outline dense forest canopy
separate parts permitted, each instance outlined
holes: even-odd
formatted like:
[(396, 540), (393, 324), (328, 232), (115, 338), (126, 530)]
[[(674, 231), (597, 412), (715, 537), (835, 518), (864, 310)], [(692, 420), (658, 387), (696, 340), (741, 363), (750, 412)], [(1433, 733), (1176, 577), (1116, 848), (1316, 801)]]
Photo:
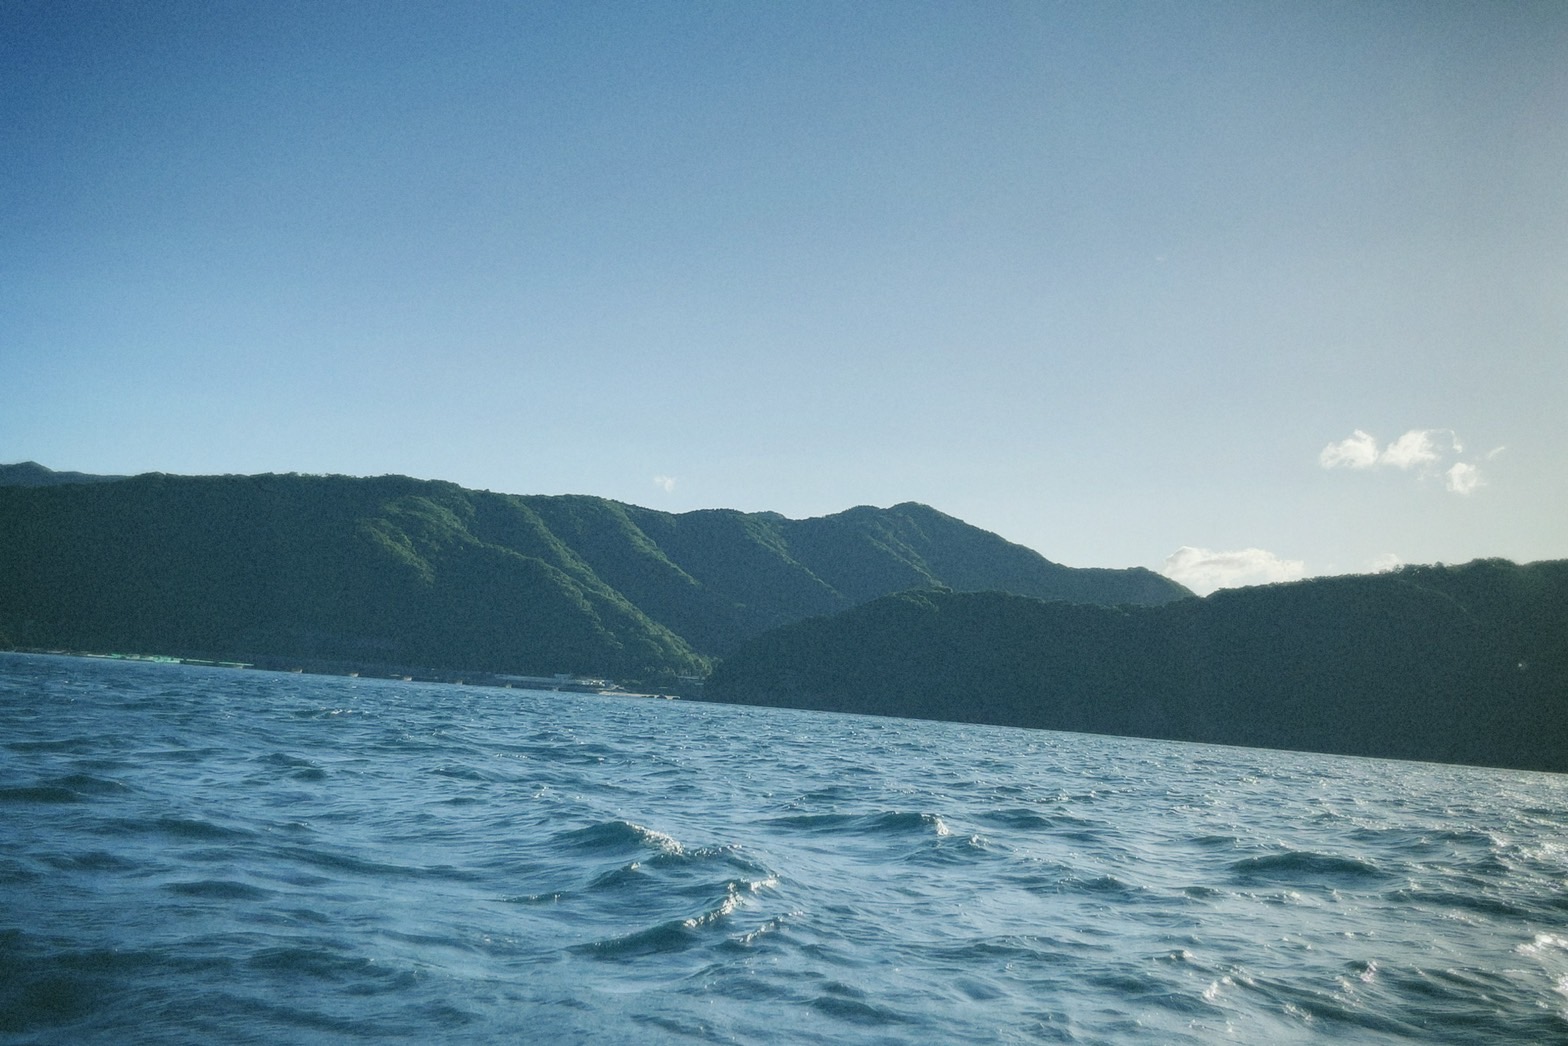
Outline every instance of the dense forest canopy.
[(1459, 567), (1419, 566), (1379, 575), (1329, 578), (1227, 591), (1157, 607), (1112, 607), (1046, 602), (1000, 593), (911, 592), (883, 598), (834, 617), (801, 622), (756, 638), (718, 667), (705, 693), (711, 699), (1184, 740), (1568, 771), (1568, 561), (1520, 565), (1488, 559)]
[(505, 495), (396, 476), (370, 478), (288, 475), (185, 477), (151, 474), (111, 482), (54, 483), (21, 465), (26, 486), (0, 486), (0, 640), (16, 646), (142, 651), (248, 660), (263, 658), (661, 680), (700, 673), (746, 638), (808, 616), (830, 614), (887, 593), (912, 588), (997, 589), (1040, 597), (1115, 602), (1158, 602), (1184, 597), (1187, 590), (1147, 570), (1072, 569), (925, 506), (863, 507), (815, 520), (718, 510), (670, 514), (593, 497)]

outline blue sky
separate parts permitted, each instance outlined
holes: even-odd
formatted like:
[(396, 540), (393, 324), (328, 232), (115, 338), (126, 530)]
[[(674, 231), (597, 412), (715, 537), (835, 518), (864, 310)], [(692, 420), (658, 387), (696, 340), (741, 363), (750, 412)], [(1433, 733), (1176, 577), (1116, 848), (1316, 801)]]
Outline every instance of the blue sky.
[(1196, 588), (1481, 556), (1568, 558), (1568, 8), (1560, 3), (606, 3), (0, 2), (0, 459), (92, 472), (408, 474), (512, 493), (589, 493), (674, 511), (722, 506), (806, 516), (920, 500), (1069, 564), (1164, 568)]

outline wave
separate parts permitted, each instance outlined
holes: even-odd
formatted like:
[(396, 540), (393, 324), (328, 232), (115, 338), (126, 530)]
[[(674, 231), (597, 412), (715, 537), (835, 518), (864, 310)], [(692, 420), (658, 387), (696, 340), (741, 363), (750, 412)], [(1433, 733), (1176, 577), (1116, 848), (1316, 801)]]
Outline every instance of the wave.
[(836, 982), (830, 982), (823, 993), (811, 999), (809, 1005), (814, 1009), (849, 1024), (868, 1029), (921, 1023), (919, 1018), (904, 1014), (889, 1007), (872, 1002), (862, 990)]
[(267, 899), (275, 895), (275, 891), (232, 880), (198, 880), (172, 883), (166, 885), (166, 889), (179, 896), (226, 901), (258, 901)]
[(729, 880), (723, 884), (723, 892), (717, 899), (692, 915), (664, 920), (653, 926), (592, 941), (575, 947), (574, 951), (600, 959), (623, 960), (649, 955), (683, 951), (703, 941), (705, 935), (734, 913), (746, 898), (771, 885), (771, 881), (751, 881)]
[(1428, 910), (1466, 912), (1485, 916), (1512, 919), (1540, 918), (1544, 913), (1537, 906), (1521, 903), (1500, 894), (1495, 889), (1475, 888), (1461, 890), (1411, 886), (1392, 891), (1388, 898), (1392, 902)]
[(582, 851), (596, 851), (638, 849), (651, 849), (659, 852), (680, 853), (684, 850), (680, 842), (671, 836), (629, 821), (616, 819), (597, 823), (559, 834), (555, 841), (563, 846)]
[(70, 788), (54, 785), (31, 785), (24, 786), (0, 787), (0, 803), (33, 804), (68, 804), (88, 801), (89, 796)]
[(918, 835), (946, 836), (952, 833), (939, 815), (919, 812), (885, 811), (871, 814), (821, 813), (813, 814), (793, 814), (771, 818), (764, 822), (775, 828), (797, 830), (810, 833), (841, 834), (863, 837)]
[(1243, 884), (1264, 883), (1345, 885), (1364, 885), (1388, 878), (1387, 874), (1374, 863), (1358, 858), (1306, 850), (1288, 850), (1278, 853), (1244, 858), (1230, 863), (1229, 869), (1234, 880)]

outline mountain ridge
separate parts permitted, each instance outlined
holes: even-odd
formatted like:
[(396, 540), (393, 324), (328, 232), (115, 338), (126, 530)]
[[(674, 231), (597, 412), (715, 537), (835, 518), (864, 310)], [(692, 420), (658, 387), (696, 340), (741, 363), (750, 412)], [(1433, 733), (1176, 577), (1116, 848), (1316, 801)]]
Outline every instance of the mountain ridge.
[(45, 486), (109, 482), (124, 479), (129, 477), (114, 475), (100, 475), (77, 472), (52, 470), (33, 461), (9, 464), (0, 464), (0, 486)]
[(698, 674), (749, 637), (802, 618), (836, 612), (904, 587), (964, 587), (983, 582), (1049, 598), (1090, 596), (1107, 601), (1178, 599), (1191, 593), (1150, 571), (1071, 569), (926, 506), (862, 507), (808, 520), (719, 509), (673, 514), (586, 495), (517, 495), (471, 490), (440, 480), (276, 474), (193, 477), (151, 473), (109, 481), (41, 482), (31, 469), (28, 485), (0, 485), (0, 642), (32, 648), (151, 651), (235, 660), (282, 659), (388, 663), (490, 672), (569, 673), (660, 681)]
[(1043, 601), (1005, 593), (909, 592), (882, 597), (831, 617), (800, 621), (750, 640), (717, 667), (702, 696), (709, 700), (1346, 754), (1568, 772), (1568, 560), (1519, 565), (1501, 560), (1479, 560), (1459, 566), (1412, 566), (1384, 574), (1331, 577), (1234, 590), (1157, 606), (1102, 606)]

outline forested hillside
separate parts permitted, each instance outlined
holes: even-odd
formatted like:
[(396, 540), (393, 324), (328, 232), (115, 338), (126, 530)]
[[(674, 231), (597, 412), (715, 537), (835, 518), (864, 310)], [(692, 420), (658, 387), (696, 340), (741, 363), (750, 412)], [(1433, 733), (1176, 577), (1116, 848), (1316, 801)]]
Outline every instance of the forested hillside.
[(1568, 561), (1520, 566), (1497, 560), (1226, 591), (1201, 599), (1147, 570), (1072, 570), (921, 504), (858, 508), (813, 520), (720, 510), (672, 514), (587, 496), (511, 496), (395, 476), (98, 477), (56, 473), (32, 464), (0, 467), (0, 646), (146, 653), (282, 664), (605, 677), (670, 689), (717, 666), (705, 692), (710, 699), (1332, 752), (1568, 770)]
[(722, 510), (670, 514), (593, 497), (505, 495), (401, 477), (358, 478), (290, 475), (185, 477), (151, 474), (108, 482), (54, 482), (35, 467), (20, 472), (29, 486), (0, 486), (0, 643), (28, 647), (151, 652), (242, 660), (289, 659), (541, 674), (562, 672), (654, 681), (705, 671), (713, 659), (765, 630), (911, 587), (999, 588), (1027, 595), (1117, 603), (1163, 601), (1189, 594), (1151, 571), (1070, 569), (923, 505), (863, 508), (808, 521)]
[(705, 694), (716, 700), (1341, 753), (1568, 771), (1568, 560), (1522, 566), (1490, 559), (1458, 567), (1410, 567), (1385, 575), (1328, 578), (1222, 592), (1157, 607), (1110, 607), (1052, 603), (1001, 593), (914, 592), (886, 597), (834, 617), (797, 623), (753, 640), (718, 667)]

